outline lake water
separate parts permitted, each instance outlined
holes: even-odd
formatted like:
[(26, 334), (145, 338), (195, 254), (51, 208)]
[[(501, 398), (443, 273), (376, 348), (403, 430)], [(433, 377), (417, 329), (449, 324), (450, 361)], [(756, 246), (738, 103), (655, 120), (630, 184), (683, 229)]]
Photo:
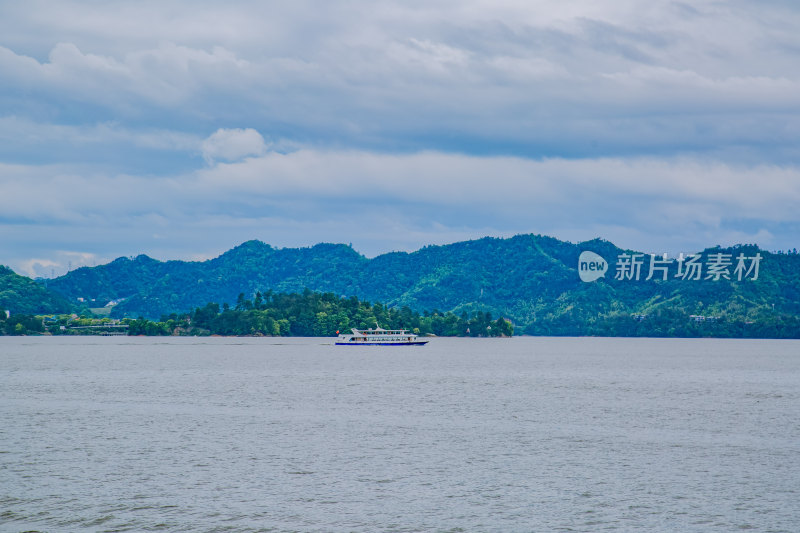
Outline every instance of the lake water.
[(321, 532), (534, 531), (800, 531), (800, 341), (556, 338), (434, 339), (425, 347), (336, 347), (327, 339), (52, 337), (0, 338), (0, 531), (317, 531)]

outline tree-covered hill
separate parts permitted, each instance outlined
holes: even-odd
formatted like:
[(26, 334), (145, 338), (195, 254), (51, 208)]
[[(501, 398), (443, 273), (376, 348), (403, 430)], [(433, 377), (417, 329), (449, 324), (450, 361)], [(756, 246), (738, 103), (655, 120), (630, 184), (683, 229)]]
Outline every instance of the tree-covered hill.
[(405, 306), (389, 308), (380, 304), (360, 301), (355, 297), (344, 298), (330, 293), (315, 293), (306, 289), (302, 294), (257, 293), (252, 301), (239, 294), (235, 308), (211, 302), (189, 313), (166, 316), (157, 322), (141, 319), (123, 319), (128, 326), (130, 335), (211, 335), (292, 336), (334, 336), (340, 331), (348, 332), (353, 328), (364, 329), (378, 327), (389, 329), (406, 329), (418, 335), (490, 337), (508, 337), (513, 335), (513, 325), (502, 317), (494, 320), (490, 313), (477, 312), (471, 317), (456, 315), (452, 313), (418, 313)]
[(7, 311), (13, 314), (62, 313), (71, 310), (71, 305), (63, 296), (50, 290), (28, 278), (14, 273), (10, 268), (0, 265), (0, 313)]
[[(769, 321), (789, 325), (800, 313), (800, 257), (796, 254), (773, 254), (751, 246), (707, 249), (698, 258), (706, 269), (698, 279), (681, 277), (678, 262), (672, 259), (665, 281), (658, 268), (648, 281), (648, 265), (659, 258), (623, 250), (604, 240), (596, 240), (575, 244), (537, 235), (519, 235), (508, 239), (486, 238), (441, 246), (428, 246), (412, 253), (395, 252), (368, 259), (344, 244), (322, 244), (302, 249), (278, 249), (258, 241), (249, 241), (211, 260), (201, 262), (157, 261), (147, 257), (122, 258), (103, 266), (79, 269), (50, 282), (50, 287), (71, 299), (125, 300), (114, 309), (115, 316), (156, 318), (173, 313), (180, 313), (214, 302), (234, 304), (240, 292), (250, 299), (258, 292), (300, 293), (305, 289), (381, 303), (387, 306), (473, 315), (477, 310), (512, 319), (520, 332), (536, 334), (615, 334), (624, 328), (680, 335), (691, 315), (710, 317), (709, 324), (689, 326), (711, 328), (710, 322), (736, 321), (744, 324)], [(583, 251), (593, 251), (609, 263), (605, 276), (589, 284), (580, 280), (577, 261)], [(618, 275), (621, 260), (632, 255), (639, 264), (638, 280)], [(757, 254), (760, 258), (758, 279), (735, 269), (742, 265), (750, 267)], [(727, 262), (723, 276), (709, 276), (714, 257)]]
[(211, 260), (200, 262), (171, 261), (161, 262), (143, 255), (133, 258), (120, 258), (106, 265), (80, 268), (50, 282), (50, 287), (71, 299), (82, 298), (100, 301), (123, 300), (114, 310), (115, 316), (142, 316), (156, 318), (164, 314), (183, 312), (210, 302), (233, 303), (241, 292), (250, 297), (258, 291), (297, 292), (307, 288), (320, 292), (332, 292), (345, 295), (355, 294), (356, 280), (360, 273), (360, 268), (369, 261), (346, 245), (319, 244), (311, 248), (291, 249), (277, 249), (258, 241), (249, 241)]

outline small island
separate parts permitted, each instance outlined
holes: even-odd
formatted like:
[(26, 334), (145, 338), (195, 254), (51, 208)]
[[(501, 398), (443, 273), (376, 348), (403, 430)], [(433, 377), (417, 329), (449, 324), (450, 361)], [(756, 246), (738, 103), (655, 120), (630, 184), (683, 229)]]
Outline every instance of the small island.
[(493, 319), (490, 312), (475, 312), (469, 317), (465, 311), (460, 316), (451, 312), (427, 311), (421, 314), (407, 307), (390, 308), (380, 303), (371, 303), (354, 297), (344, 298), (331, 293), (317, 293), (307, 290), (302, 293), (257, 293), (252, 300), (240, 294), (235, 305), (211, 303), (182, 314), (173, 313), (156, 320), (123, 318), (119, 319), (89, 317), (89, 313), (60, 315), (13, 315), (0, 317), (0, 334), (7, 335), (41, 334), (52, 335), (135, 335), (158, 336), (284, 336), (329, 337), (352, 328), (366, 329), (378, 326), (394, 329), (406, 329), (420, 336), (509, 337), (514, 334), (514, 325), (504, 317)]

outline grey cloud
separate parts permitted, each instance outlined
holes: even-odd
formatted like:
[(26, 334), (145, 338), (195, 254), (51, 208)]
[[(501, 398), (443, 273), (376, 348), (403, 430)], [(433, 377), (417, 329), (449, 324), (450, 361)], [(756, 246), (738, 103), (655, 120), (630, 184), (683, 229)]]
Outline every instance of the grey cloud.
[[(720, 151), (733, 142), (724, 133), (755, 112), (780, 113), (782, 129), (796, 119), (799, 95), (795, 53), (764, 49), (764, 42), (785, 48), (800, 38), (767, 26), (746, 9), (703, 5), (703, 16), (679, 16), (674, 5), (657, 1), (646, 8), (585, 3), (569, 8), (553, 2), (536, 8), (476, 2), (467, 7), (388, 4), (359, 9), (360, 3), (336, 6), (315, 4), (317, 10), (303, 16), (301, 7), (244, 2), (226, 8), (207, 6), (186, 12), (151, 2), (140, 8), (107, 4), (88, 13), (82, 4), (68, 4), (77, 14), (63, 19), (16, 9), (22, 25), (35, 22), (53, 30), (55, 40), (44, 59), (26, 55), (23, 37), (11, 30), (0, 51), (7, 87), (0, 99), (21, 98), (30, 93), (60, 108), (83, 107), (83, 116), (145, 121), (205, 136), (221, 127), (255, 127), (269, 136), (291, 138), (320, 145), (338, 143), (391, 150), (435, 148), (468, 152), (482, 144), (495, 151), (524, 155), (595, 156), (599, 153), (585, 148), (596, 141), (592, 129), (603, 130), (606, 117), (635, 124), (631, 136), (617, 130), (601, 155), (676, 153), (684, 143), (659, 124), (667, 114), (689, 128), (705, 129), (696, 148)], [(748, 137), (734, 142), (756, 146), (775, 129), (764, 126), (750, 129)], [(787, 12), (786, 19), (799, 19), (797, 12)], [(118, 40), (109, 41), (110, 32), (118, 32)], [(644, 138), (634, 132), (653, 131)], [(220, 24), (207, 25), (215, 16)]]
[[(258, 233), (271, 234), (288, 224), (347, 226), (349, 234), (337, 239), (357, 241), (380, 229), (386, 233), (386, 246), (412, 245), (405, 237), (391, 237), (393, 225), (417, 229), (439, 227), (442, 233), (464, 234), (490, 228), (501, 234), (518, 232), (585, 231), (598, 227), (629, 227), (649, 236), (653, 246), (665, 247), (679, 237), (691, 243), (704, 234), (713, 245), (734, 234), (760, 236), (763, 245), (790, 245), (794, 235), (784, 229), (800, 227), (800, 170), (768, 166), (746, 167), (682, 159), (670, 161), (613, 159), (532, 161), (518, 158), (476, 157), (430, 153), (403, 155), (302, 150), (288, 154), (270, 153), (236, 163), (220, 164), (188, 174), (162, 177), (91, 174), (74, 175), (69, 169), (10, 166), (0, 167), (0, 211), (19, 228), (48, 224), (72, 229), (103, 225), (112, 236), (133, 223), (141, 233), (165, 235), (162, 245), (168, 244), (171, 235), (210, 220), (228, 217), (233, 223), (217, 232), (236, 242), (237, 220), (252, 230), (248, 220), (270, 219)], [(309, 243), (295, 236), (294, 245)], [(323, 237), (314, 235), (312, 244)]]

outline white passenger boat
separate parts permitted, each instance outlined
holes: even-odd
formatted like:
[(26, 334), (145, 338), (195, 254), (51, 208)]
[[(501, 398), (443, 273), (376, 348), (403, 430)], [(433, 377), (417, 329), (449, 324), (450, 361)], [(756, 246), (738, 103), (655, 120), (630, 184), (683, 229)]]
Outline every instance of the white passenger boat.
[(428, 341), (417, 340), (418, 336), (405, 330), (387, 330), (380, 328), (361, 330), (353, 328), (351, 334), (340, 334), (335, 343), (337, 345), (388, 345), (392, 346), (409, 345), (425, 345)]

